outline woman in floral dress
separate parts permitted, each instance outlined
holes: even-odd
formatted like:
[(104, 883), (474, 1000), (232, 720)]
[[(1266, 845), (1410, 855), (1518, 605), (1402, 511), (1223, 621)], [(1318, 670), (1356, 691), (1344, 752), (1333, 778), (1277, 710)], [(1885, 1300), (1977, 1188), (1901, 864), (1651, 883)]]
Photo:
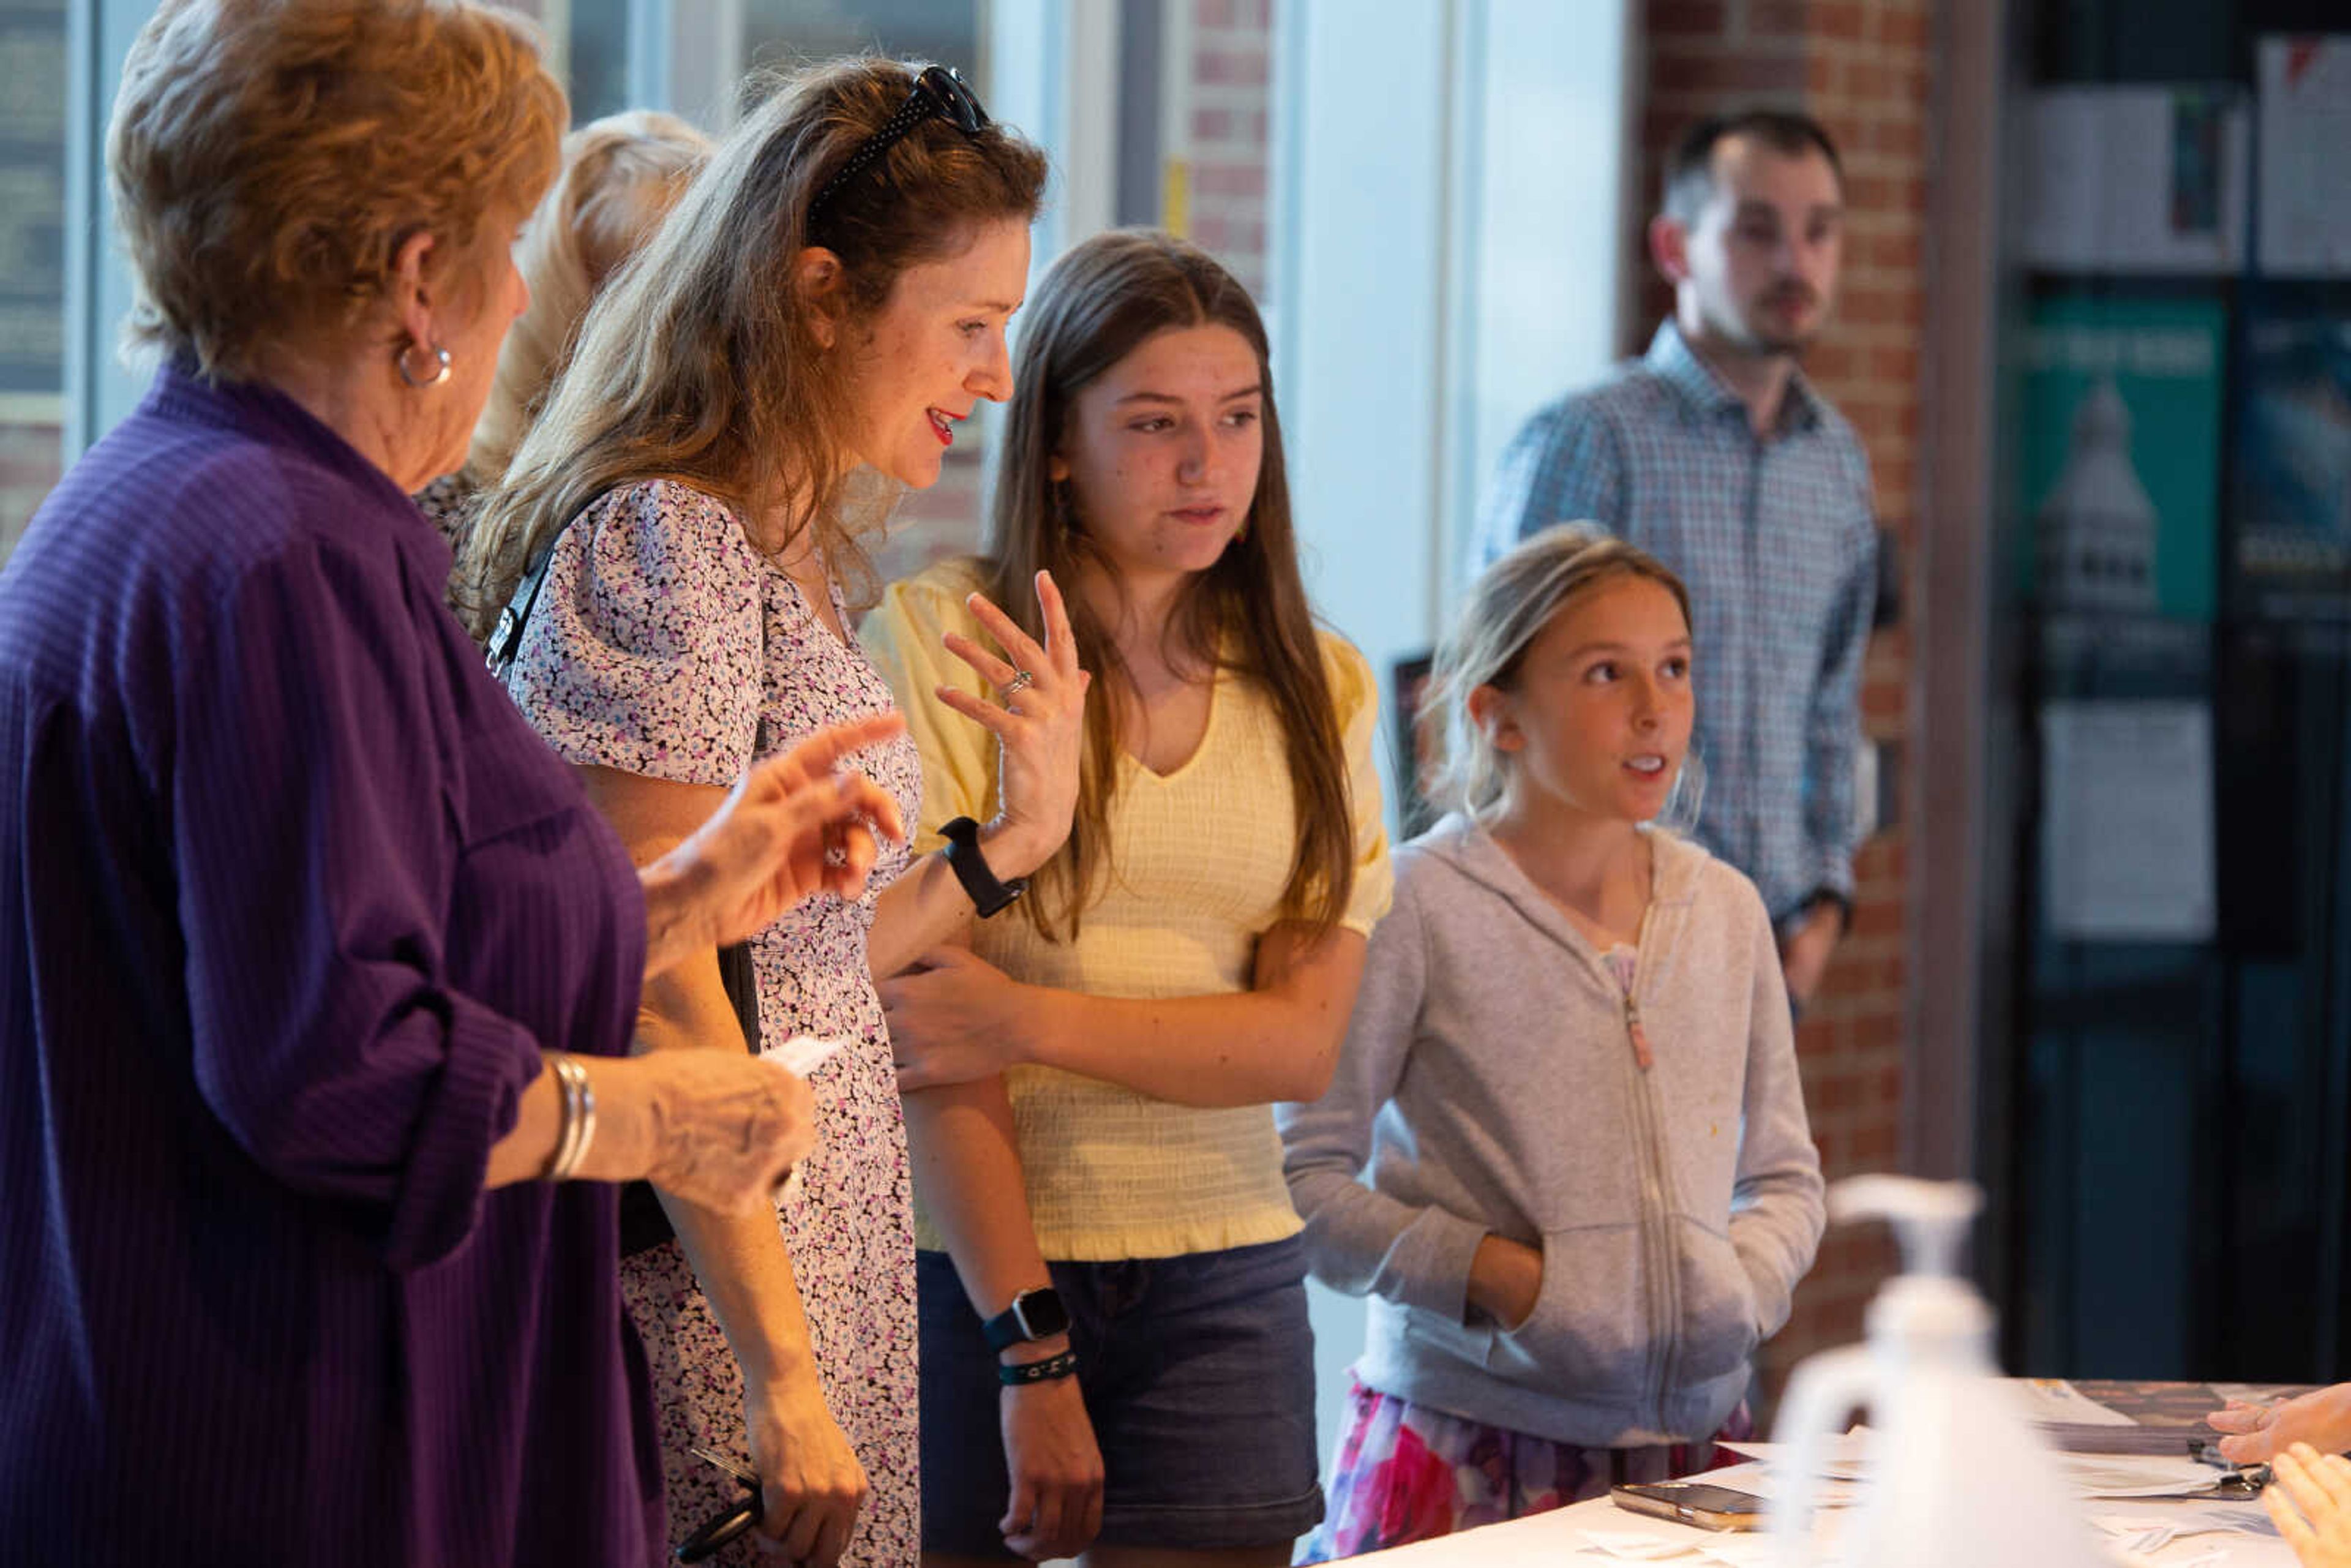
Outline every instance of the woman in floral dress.
[[(1004, 324), (1020, 299), (1045, 163), (1033, 147), (991, 125), (951, 73), (864, 58), (804, 73), (745, 117), (651, 243), (598, 299), (570, 364), (470, 538), (460, 578), (473, 603), (512, 607), (507, 627), (476, 626), (512, 662), (508, 687), (643, 858), (678, 838), (748, 764), (814, 727), (893, 706), (891, 690), (857, 649), (847, 621), (865, 567), (845, 503), (872, 476), (916, 488), (935, 482), (956, 421), (1009, 392)], [(914, 1270), (906, 1149), (888, 1042), (870, 976), (955, 935), (974, 913), (955, 866), (899, 853), (878, 865), (861, 901), (820, 901), (768, 928), (753, 943), (759, 1035), (770, 1046), (798, 1033), (838, 1039), (843, 1049), (814, 1073), (820, 1145), (779, 1199), (778, 1224), (716, 1216), (663, 1197), (678, 1239), (633, 1256), (622, 1269), (660, 1401), (674, 1541), (742, 1500), (735, 1481), (689, 1451), (747, 1452), (764, 1483), (762, 1532), (803, 1563), (914, 1563), (918, 1549)], [(996, 686), (1001, 700), (939, 699), (998, 737), (1006, 758), (998, 809), (976, 842), (996, 874), (1014, 878), (1045, 860), (1068, 833), (1083, 692), (1058, 595), (1040, 580), (1041, 644), (989, 605), (977, 610), (1006, 659), (960, 639), (955, 651)], [(646, 993), (641, 1048), (746, 1049), (715, 954)], [(914, 747), (901, 739), (860, 760), (912, 813), (921, 787)]]

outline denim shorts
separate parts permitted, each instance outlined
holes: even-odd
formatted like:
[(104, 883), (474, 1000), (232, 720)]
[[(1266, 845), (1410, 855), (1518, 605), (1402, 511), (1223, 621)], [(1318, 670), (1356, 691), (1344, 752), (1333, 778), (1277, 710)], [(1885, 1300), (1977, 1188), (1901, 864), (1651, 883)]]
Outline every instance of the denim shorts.
[[(1105, 1489), (1101, 1542), (1203, 1551), (1285, 1543), (1314, 1527), (1324, 1513), (1315, 1451), (1315, 1387), (1302, 1239), (1295, 1237), (1270, 1244), (1159, 1259), (1048, 1265), (1071, 1318), (1081, 1390), (1104, 1463)], [(1015, 1561), (996, 1528), (1010, 1496), (1001, 1434), (997, 1363), (947, 1255), (918, 1253), (923, 1543), (926, 1550)]]

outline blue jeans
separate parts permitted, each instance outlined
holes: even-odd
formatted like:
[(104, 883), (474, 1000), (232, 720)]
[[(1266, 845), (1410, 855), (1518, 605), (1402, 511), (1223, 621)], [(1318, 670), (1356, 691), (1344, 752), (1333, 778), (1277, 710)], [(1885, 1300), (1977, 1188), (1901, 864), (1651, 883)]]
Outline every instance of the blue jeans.
[[(1312, 1336), (1308, 1322), (1302, 1240), (1295, 1237), (1270, 1244), (1160, 1259), (1049, 1263), (1053, 1282), (1071, 1313), (1081, 1394), (1105, 1462), (1102, 1542), (1205, 1550), (1285, 1543), (1315, 1526), (1324, 1512), (1316, 1459)], [(947, 1256), (918, 1253), (923, 1534), (925, 1550), (1012, 1559), (996, 1528), (1009, 1498), (994, 1355)]]

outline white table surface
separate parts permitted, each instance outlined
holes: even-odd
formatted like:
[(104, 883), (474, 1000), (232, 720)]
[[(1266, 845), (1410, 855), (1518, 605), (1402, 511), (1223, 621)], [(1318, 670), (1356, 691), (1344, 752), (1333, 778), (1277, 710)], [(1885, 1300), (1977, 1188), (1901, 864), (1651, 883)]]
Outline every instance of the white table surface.
[[(1530, 1518), (1485, 1527), (1350, 1560), (1392, 1568), (1582, 1568), (1621, 1561), (1589, 1545), (1586, 1530), (1701, 1543), (1719, 1537), (1687, 1525), (1627, 1511), (1602, 1498)], [(2142, 1561), (2157, 1564), (2187, 1563), (2199, 1558), (2217, 1544), (2224, 1548), (2227, 1568), (2296, 1568), (2292, 1552), (2275, 1533), (2258, 1535), (2200, 1534), (2179, 1539)], [(2168, 1510), (2230, 1509), (2262, 1515), (2259, 1502), (2224, 1503), (2205, 1500), (2173, 1501), (2094, 1500), (2084, 1504), (2085, 1513), (2157, 1517)], [(1751, 1464), (1709, 1472), (1698, 1479), (1739, 1490), (1763, 1490), (1762, 1467)], [(1696, 1565), (1698, 1558), (1662, 1558), (1667, 1568), (1679, 1562)]]

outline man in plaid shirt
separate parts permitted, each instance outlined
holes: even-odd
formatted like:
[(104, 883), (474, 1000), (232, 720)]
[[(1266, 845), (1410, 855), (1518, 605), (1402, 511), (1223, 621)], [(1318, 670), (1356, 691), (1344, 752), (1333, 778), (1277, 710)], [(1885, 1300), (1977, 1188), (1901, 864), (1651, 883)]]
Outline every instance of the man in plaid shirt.
[(1644, 357), (1536, 413), (1510, 444), (1480, 510), (1477, 565), (1483, 566), (1530, 533), (1560, 522), (1589, 518), (1654, 553), (1685, 578), (1694, 605), (1698, 709), (1694, 743), (1708, 779), (1698, 830), (1702, 841), (1754, 879), (1778, 927), (1791, 1000), (1801, 1007), (1813, 994), (1850, 913), (1857, 821), (1855, 795), (1859, 684), (1876, 586), (1876, 536), (1867, 460), (1851, 426), (1806, 382), (1796, 363), (1824, 321), (1837, 279), (1842, 237), (1842, 167), (1826, 132), (1803, 115), (1761, 110), (1701, 122), (1684, 135), (1667, 168), (1662, 209), (1647, 231), (1652, 258), (1676, 287), (1676, 308)]

